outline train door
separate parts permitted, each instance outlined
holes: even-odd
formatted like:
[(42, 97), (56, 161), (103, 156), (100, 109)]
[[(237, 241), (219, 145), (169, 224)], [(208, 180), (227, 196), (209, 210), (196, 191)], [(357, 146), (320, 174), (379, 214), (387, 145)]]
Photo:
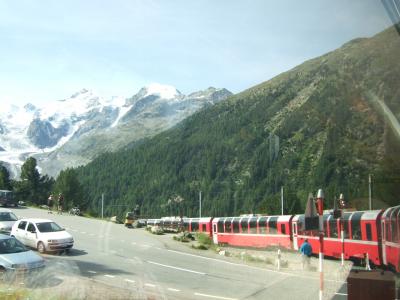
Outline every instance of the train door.
[(293, 221), (292, 224), (293, 241), (293, 246), (294, 250), (298, 250), (298, 237), (297, 226), (297, 222)]
[(212, 226), (213, 238), (213, 242), (214, 244), (218, 244), (217, 228), (217, 222), (213, 222)]

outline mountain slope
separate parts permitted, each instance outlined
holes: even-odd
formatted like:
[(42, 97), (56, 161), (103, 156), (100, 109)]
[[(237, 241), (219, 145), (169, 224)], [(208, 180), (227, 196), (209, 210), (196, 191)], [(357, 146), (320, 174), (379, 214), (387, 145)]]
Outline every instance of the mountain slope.
[(109, 99), (101, 98), (89, 90), (83, 89), (66, 99), (49, 103), (44, 107), (38, 108), (29, 103), (22, 108), (14, 106), (4, 110), (0, 117), (0, 146), (5, 151), (0, 151), (0, 161), (6, 162), (15, 175), (19, 172), (19, 167), (28, 156), (35, 156), (42, 172), (55, 176), (62, 168), (78, 166), (87, 163), (103, 152), (114, 151), (133, 142), (153, 135), (169, 128), (196, 111), (228, 97), (231, 93), (225, 89), (211, 88), (185, 96), (171, 86), (153, 84), (143, 88), (132, 98), (113, 97)]
[[(196, 215), (198, 210), (197, 197), (199, 189), (203, 192), (203, 212), (209, 215), (228, 215), (253, 212), (276, 213), (280, 211), (280, 187), (285, 186), (285, 213), (301, 212), (308, 193), (323, 187), (327, 196), (326, 207), (332, 207), (333, 198), (342, 193), (361, 209), (366, 208), (368, 192), (368, 174), (374, 174), (374, 197), (390, 205), (398, 204), (399, 185), (395, 182), (400, 173), (400, 140), (379, 103), (383, 101), (398, 120), (400, 115), (398, 80), (400, 73), (400, 61), (397, 56), (400, 49), (399, 35), (391, 28), (373, 37), (353, 40), (335, 51), (306, 62), (291, 70), (193, 115), (173, 129), (165, 132), (129, 150), (101, 156), (86, 167), (79, 169), (80, 178), (87, 190), (87, 199), (92, 202), (92, 212), (98, 212), (97, 200), (104, 191), (109, 204), (141, 204), (146, 215), (164, 215), (170, 212), (166, 201), (176, 193), (184, 197), (183, 208), (185, 215)], [(107, 213), (116, 213), (110, 205)]]

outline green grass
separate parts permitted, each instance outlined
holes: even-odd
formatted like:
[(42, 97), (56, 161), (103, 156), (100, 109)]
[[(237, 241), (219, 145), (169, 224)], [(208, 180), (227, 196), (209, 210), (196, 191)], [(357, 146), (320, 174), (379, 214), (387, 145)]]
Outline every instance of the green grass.
[(199, 244), (204, 245), (210, 247), (212, 245), (212, 241), (210, 236), (208, 234), (200, 233), (196, 233), (196, 240), (197, 240)]

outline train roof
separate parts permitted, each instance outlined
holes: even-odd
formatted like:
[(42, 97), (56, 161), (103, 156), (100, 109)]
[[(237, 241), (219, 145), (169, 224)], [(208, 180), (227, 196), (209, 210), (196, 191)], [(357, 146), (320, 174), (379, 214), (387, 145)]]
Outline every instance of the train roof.
[(389, 216), (389, 214), (392, 214), (393, 212), (397, 212), (398, 215), (400, 211), (400, 206), (394, 206), (396, 207), (391, 207), (386, 209), (383, 214), (383, 218), (384, 216), (385, 218)]
[(205, 217), (201, 218), (186, 218), (192, 221), (208, 222), (211, 221), (212, 218), (210, 217)]
[(264, 215), (258, 215), (254, 216), (236, 216), (222, 217), (214, 218), (214, 222), (221, 220), (224, 220), (228, 218), (233, 219), (233, 218), (238, 219), (253, 219), (253, 218), (257, 219), (273, 217), (276, 217), (278, 221), (282, 222), (289, 221), (292, 216), (293, 215), (274, 215), (270, 216)]
[[(373, 210), (369, 211), (344, 211), (343, 217), (346, 219), (348, 219), (354, 214), (360, 214), (361, 212), (361, 220), (376, 220), (381, 212), (381, 210)], [(298, 221), (300, 217), (304, 217), (304, 214), (294, 215), (293, 221)], [(324, 217), (329, 216), (333, 216), (333, 215), (329, 213), (325, 213), (324, 216)]]

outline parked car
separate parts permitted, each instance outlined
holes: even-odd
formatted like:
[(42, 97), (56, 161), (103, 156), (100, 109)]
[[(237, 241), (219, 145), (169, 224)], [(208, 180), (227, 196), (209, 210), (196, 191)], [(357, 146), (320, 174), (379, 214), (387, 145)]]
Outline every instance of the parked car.
[(8, 209), (0, 208), (0, 233), (8, 234), (9, 235), (11, 231), (11, 229), (14, 224), (18, 219), (12, 211)]
[(37, 249), (40, 253), (49, 252), (65, 251), (68, 252), (73, 246), (74, 241), (72, 235), (53, 221), (46, 219), (21, 219), (14, 224), (11, 231), (11, 236), (13, 236), (25, 245), (29, 247)]
[(3, 274), (3, 279), (5, 278), (4, 276), (15, 275), (17, 271), (19, 275), (19, 273), (24, 273), (38, 270), (42, 269), (45, 265), (44, 259), (32, 251), (28, 249), (19, 241), (13, 237), (6, 235), (0, 234), (0, 274)]

